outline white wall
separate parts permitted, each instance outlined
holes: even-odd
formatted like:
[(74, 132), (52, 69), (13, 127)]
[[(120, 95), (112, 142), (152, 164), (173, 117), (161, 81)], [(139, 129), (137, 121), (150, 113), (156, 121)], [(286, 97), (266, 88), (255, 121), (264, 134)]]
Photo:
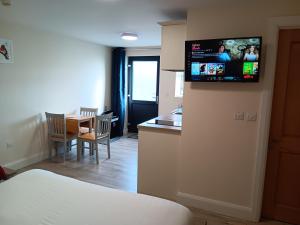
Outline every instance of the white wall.
[(153, 48), (149, 47), (150, 48), (144, 47), (146, 48), (127, 48), (126, 51), (126, 55), (127, 57), (134, 56), (160, 56), (161, 51), (160, 48), (161, 47), (151, 47)]
[(105, 105), (110, 106), (110, 69), (111, 49), (106, 47), (85, 42), (67, 37), (45, 32), (14, 24), (5, 23), (0, 21), (0, 37), (13, 40), (14, 60), (14, 64), (0, 64), (0, 152), (0, 164), (7, 164), (16, 168), (37, 160), (41, 158), (46, 150), (45, 139), (45, 131), (42, 123), (45, 112), (63, 113), (78, 112), (80, 106), (98, 107), (101, 113)]
[[(180, 168), (179, 192), (181, 200), (206, 209), (248, 219), (253, 219), (253, 202), (254, 184), (254, 177), (258, 139), (258, 129), (261, 116), (261, 105), (262, 92), (266, 87), (264, 68), (261, 69), (262, 74), (260, 83), (249, 84), (209, 83), (186, 83), (183, 102), (184, 108), (182, 140), (182, 144), (179, 158)], [(297, 15), (300, 11), (300, 2), (295, 0), (282, 1), (278, 0), (268, 1), (252, 1), (248, 3), (241, 3), (229, 4), (221, 3), (217, 6), (208, 6), (202, 9), (188, 10), (187, 31), (187, 40), (215, 38), (238, 37), (263, 35), (264, 50), (269, 46), (266, 42), (267, 19), (274, 16)], [(258, 112), (258, 121), (254, 122), (232, 120), (235, 112)], [(263, 63), (269, 58), (264, 58)]]
[(161, 70), (160, 75), (160, 80), (159, 107), (159, 115), (167, 115), (174, 110), (179, 106), (182, 105), (183, 100), (184, 99), (179, 97), (175, 97), (175, 86), (176, 74), (175, 72), (165, 71)]

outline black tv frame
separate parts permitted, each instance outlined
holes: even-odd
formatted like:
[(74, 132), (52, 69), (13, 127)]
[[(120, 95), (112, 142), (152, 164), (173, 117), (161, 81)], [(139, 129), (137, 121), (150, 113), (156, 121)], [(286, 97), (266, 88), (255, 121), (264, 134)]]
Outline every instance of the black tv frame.
[[(219, 38), (211, 39), (195, 40), (191, 40), (185, 41), (185, 82), (221, 82), (240, 83), (258, 83), (259, 81), (261, 66), (262, 46), (263, 46), (262, 37), (263, 36), (249, 36), (247, 37), (226, 38)], [(260, 52), (260, 56), (258, 60), (258, 70), (257, 79), (255, 80), (193, 80), (191, 74), (187, 74), (187, 57), (188, 59), (187, 46), (191, 43), (193, 43), (205, 41), (220, 41), (224, 40), (243, 39), (250, 39), (252, 38), (259, 38), (260, 40), (260, 47), (261, 45)]]

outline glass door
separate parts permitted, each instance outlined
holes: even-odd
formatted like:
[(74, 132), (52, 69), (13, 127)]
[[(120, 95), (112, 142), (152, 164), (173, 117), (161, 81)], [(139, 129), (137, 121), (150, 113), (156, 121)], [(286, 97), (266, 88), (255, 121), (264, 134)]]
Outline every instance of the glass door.
[(159, 56), (149, 56), (145, 57), (129, 57), (128, 62), (129, 87), (128, 92), (128, 132), (137, 132), (137, 125), (158, 116), (158, 109), (159, 75), (159, 65), (160, 61)]

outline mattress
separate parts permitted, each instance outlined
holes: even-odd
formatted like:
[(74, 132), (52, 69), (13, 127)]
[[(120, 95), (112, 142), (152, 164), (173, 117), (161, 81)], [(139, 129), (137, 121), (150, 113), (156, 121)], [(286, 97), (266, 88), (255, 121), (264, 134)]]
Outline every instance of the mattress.
[(0, 224), (3, 225), (188, 225), (191, 221), (191, 214), (188, 209), (174, 202), (158, 198), (140, 194), (125, 192), (109, 188), (80, 181), (43, 170), (30, 170), (14, 177), (0, 184)]

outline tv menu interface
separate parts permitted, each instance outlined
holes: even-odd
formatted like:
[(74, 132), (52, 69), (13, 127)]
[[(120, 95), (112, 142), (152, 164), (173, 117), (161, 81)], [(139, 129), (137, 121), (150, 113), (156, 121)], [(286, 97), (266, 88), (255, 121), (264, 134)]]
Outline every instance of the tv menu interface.
[(259, 73), (261, 46), (261, 37), (253, 37), (249, 38), (221, 39), (196, 41), (186, 41), (186, 81), (242, 81), (257, 82), (259, 78)]

